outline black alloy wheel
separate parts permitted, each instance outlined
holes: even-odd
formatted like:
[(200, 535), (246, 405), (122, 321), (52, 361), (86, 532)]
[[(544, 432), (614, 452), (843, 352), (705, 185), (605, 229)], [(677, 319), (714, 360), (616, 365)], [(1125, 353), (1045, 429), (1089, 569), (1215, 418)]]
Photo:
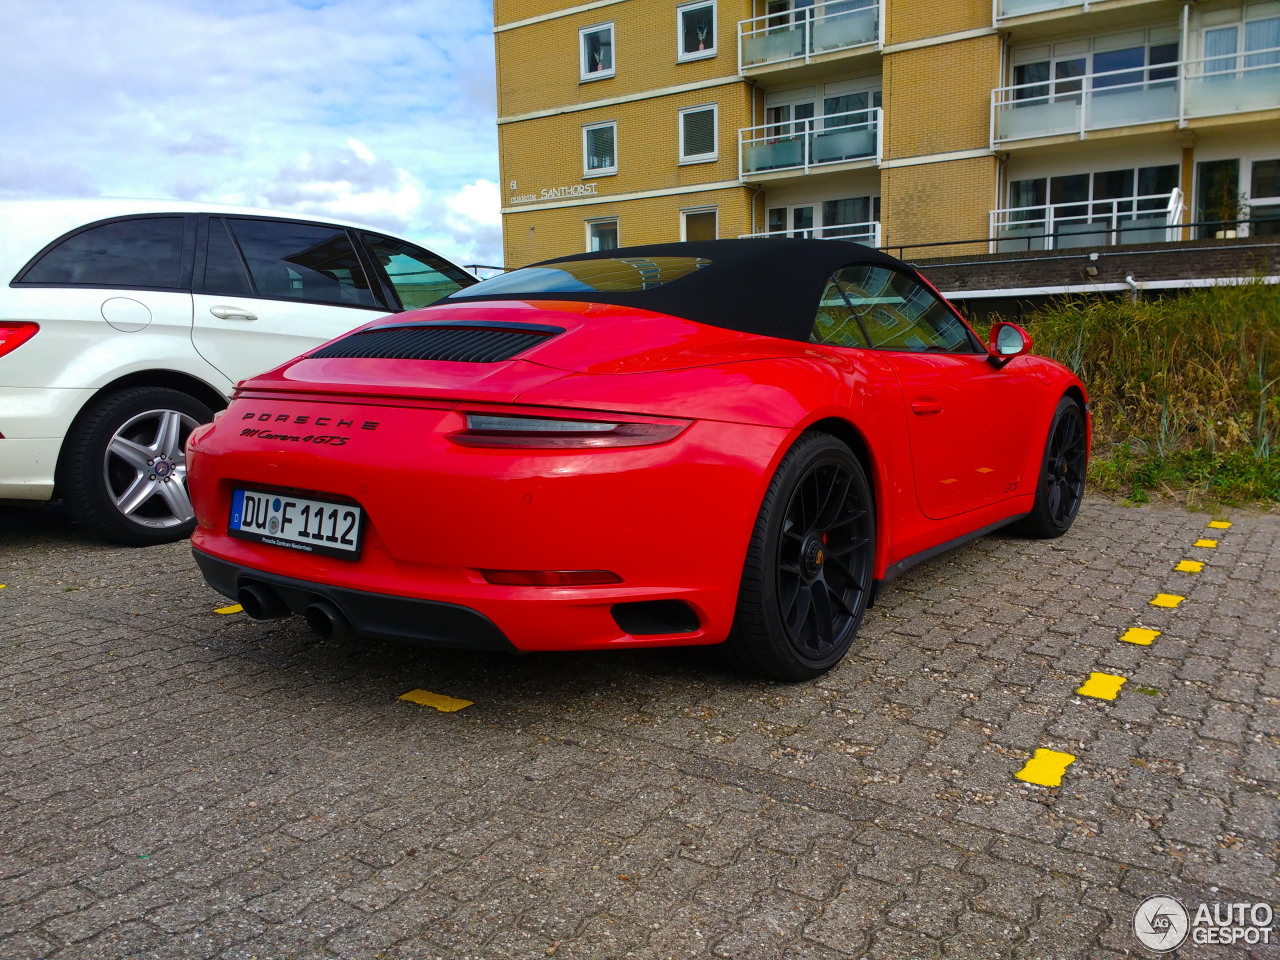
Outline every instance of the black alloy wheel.
[(856, 635), (870, 597), (875, 539), (874, 505), (865, 472), (848, 447), (830, 435), (817, 433), (802, 436), (784, 457), (765, 496), (748, 551), (733, 629), (725, 651), (744, 668), (776, 679), (794, 681), (810, 679), (827, 671), (843, 658)]
[(1083, 412), (1078, 402), (1067, 395), (1060, 401), (1051, 423), (1031, 513), (1015, 527), (1015, 531), (1034, 538), (1046, 539), (1060, 537), (1070, 528), (1077, 514), (1084, 495), (1087, 464), (1087, 429)]

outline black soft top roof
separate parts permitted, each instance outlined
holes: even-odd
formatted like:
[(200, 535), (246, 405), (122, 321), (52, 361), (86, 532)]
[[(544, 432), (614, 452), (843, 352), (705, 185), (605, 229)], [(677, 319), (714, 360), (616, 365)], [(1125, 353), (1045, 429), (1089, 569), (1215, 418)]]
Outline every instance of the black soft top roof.
[(538, 268), (574, 261), (626, 258), (693, 257), (708, 259), (710, 264), (684, 276), (648, 290), (620, 291), (527, 292), (507, 291), (499, 295), (446, 299), (439, 304), (493, 300), (573, 300), (626, 305), (746, 333), (803, 341), (808, 340), (826, 281), (843, 266), (862, 263), (904, 270), (903, 263), (862, 244), (832, 239), (813, 240), (784, 238), (764, 239), (734, 239), (645, 245), (567, 256), (530, 265)]

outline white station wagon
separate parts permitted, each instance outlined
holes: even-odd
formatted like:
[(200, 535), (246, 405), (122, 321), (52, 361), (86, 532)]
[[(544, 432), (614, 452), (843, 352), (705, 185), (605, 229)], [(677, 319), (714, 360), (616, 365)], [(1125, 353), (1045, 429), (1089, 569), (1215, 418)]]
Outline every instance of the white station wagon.
[(427, 305), (477, 280), (462, 268), (418, 246), (369, 227), (268, 211), (172, 201), (108, 200), (0, 201), (0, 462), (0, 500), (41, 501), (60, 496), (87, 528), (118, 542), (142, 546), (186, 537), (195, 522), (185, 487), (185, 442), (191, 431), (223, 408), (236, 382), (277, 365), (376, 316)]

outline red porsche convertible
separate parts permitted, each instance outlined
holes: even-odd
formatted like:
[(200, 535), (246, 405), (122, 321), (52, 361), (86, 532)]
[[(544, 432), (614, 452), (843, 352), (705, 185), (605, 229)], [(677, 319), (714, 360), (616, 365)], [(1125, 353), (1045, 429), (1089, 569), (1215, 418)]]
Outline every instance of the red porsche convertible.
[(191, 541), (206, 581), (258, 619), (300, 613), (322, 637), (348, 633), (482, 649), (573, 650), (652, 645), (715, 644), (744, 669), (784, 680), (812, 678), (834, 666), (849, 648), (877, 588), (913, 564), (1015, 521), (1026, 536), (1055, 537), (1070, 528), (1083, 496), (1089, 432), (1087, 397), (1079, 379), (1051, 360), (1029, 355), (1030, 339), (1014, 324), (996, 324), (985, 347), (958, 313), (916, 271), (871, 249), (843, 241), (784, 239), (668, 244), (610, 250), (543, 262), (469, 287), (426, 309), (379, 319), (241, 385), (226, 412), (190, 436), (187, 477), (199, 525)]

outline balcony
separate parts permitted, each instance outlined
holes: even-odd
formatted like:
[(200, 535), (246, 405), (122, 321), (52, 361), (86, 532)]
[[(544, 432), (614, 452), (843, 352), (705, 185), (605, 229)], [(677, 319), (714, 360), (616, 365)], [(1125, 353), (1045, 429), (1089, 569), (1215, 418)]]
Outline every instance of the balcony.
[(1280, 47), (1229, 55), (1189, 60), (1183, 73), (1182, 119), (1217, 116), (1280, 108)]
[(1085, 139), (1089, 132), (1148, 123), (1173, 122), (1185, 127), (1190, 119), (1280, 108), (1280, 48), (1270, 48), (1241, 54), (1198, 59), (997, 88), (992, 91), (991, 147), (1016, 141), (1069, 133)]
[(827, 0), (816, 5), (782, 13), (771, 14), (739, 22), (739, 73), (746, 73), (749, 68), (785, 63), (807, 64), (816, 56), (862, 48), (877, 49), (882, 45), (883, 0)]
[(995, 26), (999, 27), (1002, 21), (1007, 19), (1074, 8), (1081, 13), (1087, 13), (1099, 0), (1089, 0), (994, 0), (994, 12)]
[(1176, 188), (1169, 194), (1086, 201), (993, 210), (990, 214), (991, 253), (1035, 251), (1143, 243), (1171, 242), (1181, 239), (1184, 198), (1181, 190)]
[(753, 175), (789, 171), (810, 172), (840, 164), (859, 162), (879, 164), (882, 154), (883, 110), (876, 108), (786, 122), (760, 125), (739, 130), (739, 179), (745, 181)]
[(788, 237), (810, 239), (841, 239), (860, 243), (877, 248), (881, 245), (881, 225), (879, 221), (869, 221), (861, 223), (828, 225), (806, 229), (777, 230), (739, 235), (741, 239), (772, 238)]

